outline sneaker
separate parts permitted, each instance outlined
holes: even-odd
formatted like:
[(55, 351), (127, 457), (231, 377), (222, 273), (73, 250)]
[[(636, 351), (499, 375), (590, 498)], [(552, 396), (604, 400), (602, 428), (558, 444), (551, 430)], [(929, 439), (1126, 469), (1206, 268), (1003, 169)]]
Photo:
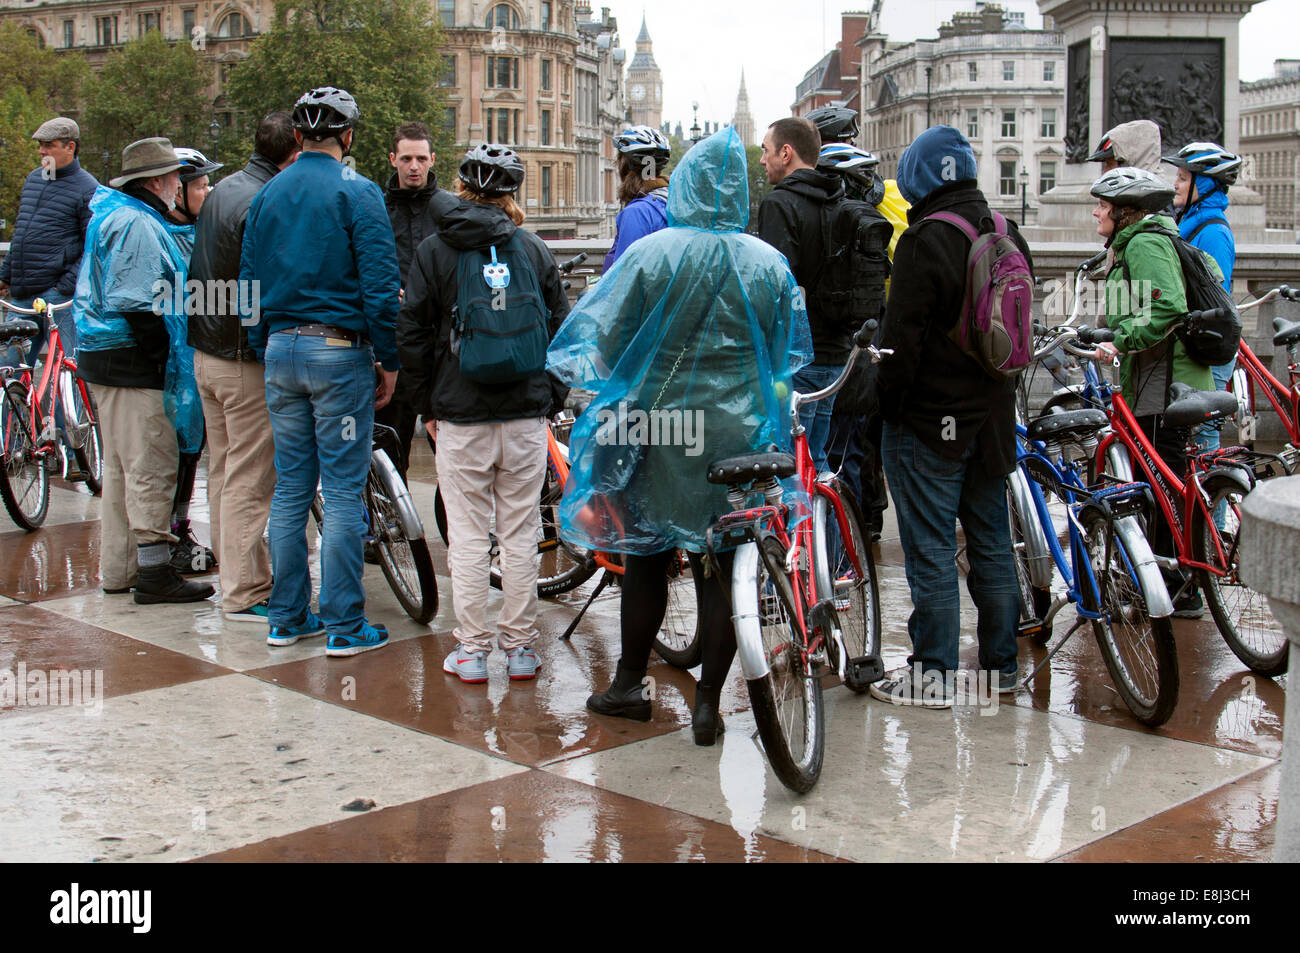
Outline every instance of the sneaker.
[(308, 608), (304, 621), (296, 625), (270, 625), (267, 641), (268, 645), (277, 646), (287, 646), (296, 643), (299, 639), (317, 636), (325, 633), (325, 626), (321, 619)]
[(487, 652), (467, 651), (463, 646), (459, 647), (445, 658), (443, 666), (444, 673), (456, 675), (464, 683), (474, 684), (485, 683), (488, 679), (487, 664)]
[(886, 678), (871, 685), (869, 690), (872, 697), (895, 705), (942, 709), (951, 708), (955, 699), (952, 689), (938, 672), (926, 672), (918, 685), (913, 668), (900, 668), (888, 674)]
[(1201, 619), (1204, 615), (1204, 605), (1198, 588), (1192, 588), (1175, 601), (1172, 616), (1177, 618), (1192, 619)]
[(534, 678), (540, 665), (539, 657), (531, 646), (523, 646), (506, 652), (508, 675), (511, 680), (526, 680)]
[(187, 518), (173, 525), (172, 531), (178, 538), (178, 542), (171, 545), (171, 566), (180, 574), (201, 574), (210, 572), (217, 567), (216, 558), (212, 551), (197, 541), (190, 528), (190, 522)]
[(388, 641), (388, 633), (384, 625), (373, 625), (365, 621), (358, 632), (347, 635), (329, 635), (327, 641), (326, 655), (333, 657), (345, 657), (357, 655), (386, 645)]
[(993, 675), (993, 679), (997, 687), (997, 691), (1001, 694), (1007, 694), (1014, 693), (1019, 687), (1019, 680), (1020, 672), (1018, 666), (1016, 670), (1010, 673), (998, 672)]
[(262, 625), (267, 625), (269, 612), (268, 602), (264, 600), (240, 611), (228, 611), (222, 612), (225, 620), (233, 622), (247, 622)]

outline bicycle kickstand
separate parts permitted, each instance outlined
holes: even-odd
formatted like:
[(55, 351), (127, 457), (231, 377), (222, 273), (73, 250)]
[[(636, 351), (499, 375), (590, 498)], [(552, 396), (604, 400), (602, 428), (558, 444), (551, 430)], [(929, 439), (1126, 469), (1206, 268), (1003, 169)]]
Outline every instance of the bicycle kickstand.
[(1092, 621), (1081, 616), (1055, 646), (1049, 651), (1047, 655), (1031, 672), (1021, 685), (1027, 689), (1039, 672), (1050, 663), (1052, 658), (1060, 651), (1073, 635), (1077, 631), (1084, 625)]
[(590, 606), (608, 584), (612, 575), (609, 570), (605, 570), (597, 584), (579, 612), (559, 638), (563, 641), (568, 641)]

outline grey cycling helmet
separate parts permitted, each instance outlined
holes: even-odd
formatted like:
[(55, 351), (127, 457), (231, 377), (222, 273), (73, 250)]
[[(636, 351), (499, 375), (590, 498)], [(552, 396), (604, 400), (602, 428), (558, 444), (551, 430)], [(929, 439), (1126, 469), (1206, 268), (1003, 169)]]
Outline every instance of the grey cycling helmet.
[(292, 115), (293, 127), (309, 138), (320, 139), (332, 136), (341, 140), (341, 134), (348, 129), (355, 127), (359, 118), (359, 109), (353, 97), (346, 91), (330, 86), (314, 88), (303, 95), (296, 103)]
[(1157, 175), (1144, 169), (1133, 167), (1119, 167), (1104, 174), (1095, 181), (1090, 191), (1093, 196), (1103, 199), (1114, 205), (1136, 207), (1148, 212), (1157, 212), (1166, 208), (1174, 198), (1175, 189)]
[(844, 107), (827, 106), (811, 111), (805, 118), (813, 123), (817, 128), (823, 143), (838, 142), (850, 142), (856, 138), (859, 132), (858, 113), (854, 110)]
[(185, 147), (176, 147), (174, 151), (182, 164), (179, 171), (181, 182), (186, 183), (210, 174), (222, 168), (223, 164), (208, 160), (206, 156), (196, 149)]
[(1229, 186), (1236, 183), (1242, 166), (1242, 159), (1238, 156), (1228, 152), (1221, 146), (1212, 142), (1193, 142), (1179, 150), (1177, 156), (1166, 156), (1162, 158), (1163, 162), (1185, 169), (1194, 175), (1203, 175), (1224, 186)]
[(481, 144), (470, 149), (460, 163), (458, 173), (460, 180), (474, 192), (487, 197), (505, 195), (516, 192), (522, 183), (524, 176), (524, 166), (518, 155), (507, 146), (496, 144)]
[(820, 171), (840, 175), (844, 180), (846, 193), (851, 199), (868, 200), (879, 184), (880, 197), (875, 199), (871, 204), (878, 204), (883, 195), (883, 184), (874, 171), (880, 160), (871, 153), (847, 143), (831, 142), (822, 146), (816, 168)]

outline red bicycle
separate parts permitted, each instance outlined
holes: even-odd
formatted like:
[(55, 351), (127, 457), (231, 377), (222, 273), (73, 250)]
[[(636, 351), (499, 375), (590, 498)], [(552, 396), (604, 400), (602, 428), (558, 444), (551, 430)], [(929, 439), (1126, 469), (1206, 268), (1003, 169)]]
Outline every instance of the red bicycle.
[[(1257, 412), (1261, 394), (1276, 413), (1287, 435), (1286, 447), (1278, 454), (1287, 473), (1294, 473), (1300, 463), (1300, 361), (1297, 357), (1297, 347), (1300, 343), (1300, 322), (1277, 317), (1273, 321), (1273, 345), (1287, 349), (1289, 387), (1270, 371), (1243, 339), (1239, 345), (1237, 363), (1229, 387), (1238, 398), (1237, 422), (1242, 441), (1248, 445), (1253, 443), (1256, 430)], [(1239, 311), (1257, 307), (1276, 297), (1295, 302), (1300, 300), (1300, 294), (1284, 285), (1273, 289), (1254, 301), (1237, 306)]]
[[(38, 382), (33, 386), (32, 367), (25, 364), (0, 369), (3, 380), (3, 396), (0, 400), (0, 444), (3, 448), (0, 469), (0, 497), (16, 524), (31, 532), (43, 524), (48, 510), (50, 473), (60, 473), (67, 478), (70, 463), (65, 443), (70, 448), (92, 494), (102, 489), (102, 443), (96, 405), (84, 381), (76, 377), (77, 363), (65, 353), (55, 317), (59, 310), (71, 307), (71, 301), (51, 306), (38, 297), (29, 310), (0, 299), (0, 307), (18, 316), (46, 315), (49, 325), (48, 347)], [(35, 336), (39, 329), (34, 322), (21, 320), (0, 324), (0, 344)], [(62, 411), (63, 425), (58, 426), (56, 408)]]

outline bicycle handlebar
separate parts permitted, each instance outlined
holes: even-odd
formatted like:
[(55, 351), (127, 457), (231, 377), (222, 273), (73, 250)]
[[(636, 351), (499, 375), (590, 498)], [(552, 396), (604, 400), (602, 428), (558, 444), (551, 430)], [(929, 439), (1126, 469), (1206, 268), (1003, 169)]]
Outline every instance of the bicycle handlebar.
[(558, 270), (563, 274), (569, 274), (574, 268), (588, 260), (588, 254), (583, 252), (573, 258), (559, 265)]
[(800, 406), (823, 399), (836, 393), (844, 387), (860, 354), (866, 352), (873, 363), (879, 363), (883, 357), (894, 355), (894, 350), (889, 348), (877, 348), (871, 342), (879, 323), (870, 318), (853, 336), (854, 345), (844, 368), (836, 380), (822, 389), (806, 394), (795, 394), (792, 404), (792, 410), (796, 413)]
[(65, 308), (71, 307), (73, 300), (55, 304), (51, 304), (38, 297), (33, 303), (33, 307), (29, 309), (18, 306), (5, 299), (0, 299), (0, 306), (14, 313), (19, 314), (34, 316), (44, 313), (52, 313)]

